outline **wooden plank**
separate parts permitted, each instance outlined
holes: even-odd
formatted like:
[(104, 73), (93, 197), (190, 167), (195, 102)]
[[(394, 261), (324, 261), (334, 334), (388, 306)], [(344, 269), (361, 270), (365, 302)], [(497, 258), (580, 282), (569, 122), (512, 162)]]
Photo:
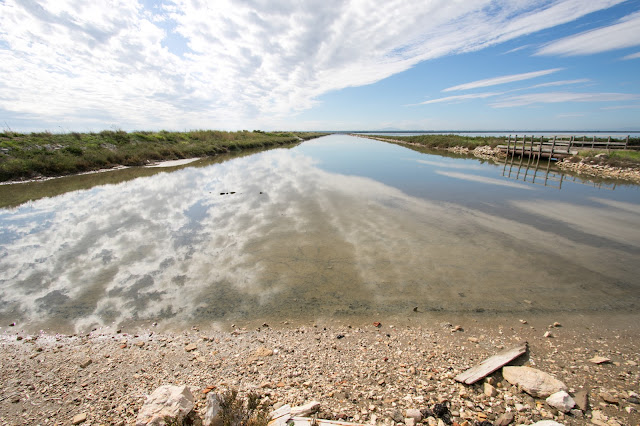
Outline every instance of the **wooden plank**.
[(522, 345), (508, 349), (490, 357), (479, 364), (461, 373), (455, 377), (455, 380), (466, 384), (472, 384), (485, 377), (522, 355), (527, 352), (527, 344), (526, 342)]
[(321, 419), (317, 419), (306, 417), (293, 417), (289, 419), (290, 424), (292, 421), (295, 426), (310, 426), (314, 425), (314, 423), (318, 426), (366, 426), (363, 424), (341, 421), (334, 421)]

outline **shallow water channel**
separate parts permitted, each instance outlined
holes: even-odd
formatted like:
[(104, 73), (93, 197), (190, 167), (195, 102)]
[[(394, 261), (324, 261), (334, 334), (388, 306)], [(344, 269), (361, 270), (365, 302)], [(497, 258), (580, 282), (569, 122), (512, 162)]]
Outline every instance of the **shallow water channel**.
[[(101, 325), (147, 326), (153, 321), (171, 329), (206, 323), (309, 321), (325, 318), (378, 320), (396, 316), (451, 314), (557, 313), (635, 312), (640, 300), (640, 187), (616, 182), (596, 183), (568, 177), (559, 188), (549, 181), (547, 186), (505, 175), (504, 166), (485, 161), (420, 153), (402, 146), (342, 135), (331, 135), (287, 149), (277, 149), (211, 162), (202, 161), (176, 169), (131, 169), (0, 188), (0, 199), (18, 198), (15, 191), (38, 193), (35, 200), (0, 210), (0, 319), (3, 330), (12, 321), (25, 330), (82, 331)], [(64, 193), (59, 184), (74, 189)]]

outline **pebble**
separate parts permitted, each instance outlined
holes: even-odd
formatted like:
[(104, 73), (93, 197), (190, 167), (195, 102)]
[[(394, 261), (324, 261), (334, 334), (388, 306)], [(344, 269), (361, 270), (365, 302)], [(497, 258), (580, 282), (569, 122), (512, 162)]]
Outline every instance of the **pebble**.
[(71, 421), (72, 425), (77, 425), (82, 423), (86, 421), (87, 419), (87, 415), (86, 413), (82, 413), (74, 416)]
[[(206, 329), (196, 332), (125, 335), (92, 333), (90, 337), (40, 335), (36, 343), (42, 354), (33, 359), (34, 347), (0, 336), (0, 385), (7, 396), (15, 393), (16, 404), (0, 404), (0, 418), (12, 418), (26, 410), (26, 417), (37, 419), (47, 415), (51, 422), (66, 424), (80, 411), (90, 416), (92, 424), (132, 424), (147, 395), (162, 384), (188, 385), (195, 397), (197, 414), (204, 415), (204, 400), (211, 389), (221, 392), (234, 388), (242, 394), (254, 389), (273, 410), (278, 404), (300, 406), (315, 399), (320, 401), (322, 418), (354, 420), (358, 416), (363, 423), (403, 422), (410, 417), (417, 424), (445, 424), (429, 412), (423, 411), (420, 422), (409, 410), (433, 409), (435, 403), (447, 402), (453, 421), (474, 426), (482, 418), (493, 424), (515, 418), (510, 424), (529, 424), (542, 419), (551, 419), (567, 425), (582, 424), (575, 409), (567, 415), (545, 407), (544, 400), (532, 398), (503, 380), (499, 372), (487, 378), (489, 396), (485, 392), (484, 383), (468, 386), (455, 383), (453, 377), (499, 351), (498, 347), (508, 347), (526, 341), (530, 342), (530, 363), (570, 385), (577, 404), (581, 385), (591, 383), (598, 388), (596, 395), (605, 392), (618, 397), (620, 408), (608, 403), (602, 409), (610, 418), (625, 424), (638, 424), (639, 413), (624, 406), (634, 404), (638, 368), (625, 363), (598, 368), (585, 361), (604, 348), (622, 360), (636, 360), (635, 340), (598, 334), (598, 341), (566, 325), (561, 339), (552, 342), (540, 340), (540, 332), (529, 328), (489, 328), (479, 323), (465, 324), (470, 335), (483, 337), (476, 342), (438, 326), (377, 328), (368, 321), (362, 328), (354, 326), (278, 328), (237, 328), (239, 334)], [(117, 350), (125, 338), (143, 341), (151, 350)], [(88, 355), (94, 362), (92, 368), (82, 371), (77, 367)], [(251, 356), (272, 352), (247, 365)], [(189, 344), (203, 354), (187, 352)], [(339, 333), (347, 337), (341, 341), (334, 340)], [(21, 395), (30, 395), (29, 404)], [(598, 405), (606, 402), (598, 397)]]

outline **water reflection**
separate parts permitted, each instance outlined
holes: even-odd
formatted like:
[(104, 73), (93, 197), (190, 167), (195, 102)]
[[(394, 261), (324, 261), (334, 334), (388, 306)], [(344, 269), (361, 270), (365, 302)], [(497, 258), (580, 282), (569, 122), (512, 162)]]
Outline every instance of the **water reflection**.
[[(179, 327), (187, 323), (244, 319), (310, 319), (325, 316), (371, 316), (409, 312), (417, 305), (423, 312), (590, 311), (606, 309), (633, 310), (640, 296), (637, 280), (640, 234), (624, 231), (624, 227), (639, 228), (638, 202), (585, 198), (591, 208), (577, 202), (527, 199), (532, 191), (494, 185), (500, 171), (490, 168), (477, 184), (496, 189), (485, 194), (485, 202), (499, 204), (506, 197), (502, 208), (522, 213), (522, 221), (469, 206), (414, 194), (442, 179), (455, 178), (444, 185), (472, 184), (437, 168), (438, 157), (414, 153), (423, 163), (406, 161), (408, 149), (376, 142), (373, 148), (385, 156), (387, 165), (402, 164), (402, 173), (423, 174), (409, 186), (395, 185), (397, 172), (366, 170), (354, 155), (349, 174), (339, 173), (325, 147), (343, 144), (356, 153), (371, 146), (342, 135), (307, 143), (293, 150), (275, 150), (199, 168), (188, 168), (42, 199), (11, 210), (0, 210), (0, 270), (0, 318), (6, 322), (16, 321), (25, 327), (82, 330), (100, 324), (131, 324), (154, 321)], [(567, 221), (573, 218), (566, 235), (550, 232), (547, 224)], [(492, 195), (497, 189), (518, 192), (520, 200), (511, 195)]]

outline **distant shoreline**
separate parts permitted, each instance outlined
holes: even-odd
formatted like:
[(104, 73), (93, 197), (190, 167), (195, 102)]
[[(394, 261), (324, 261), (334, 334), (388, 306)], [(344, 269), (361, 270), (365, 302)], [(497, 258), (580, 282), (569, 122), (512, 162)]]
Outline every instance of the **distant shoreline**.
[[(568, 158), (557, 162), (557, 167), (563, 170), (585, 176), (609, 179), (618, 179), (640, 184), (640, 151), (634, 150), (622, 150), (609, 152), (601, 150), (584, 150), (574, 157)], [(378, 135), (350, 134), (351, 136), (360, 137), (379, 141), (435, 150), (444, 150), (459, 154), (472, 156), (480, 158), (497, 160), (504, 157), (496, 147), (500, 143), (504, 142), (502, 138), (494, 137), (466, 137), (455, 135), (386, 136)], [(640, 144), (640, 140), (630, 140), (630, 145), (636, 147)]]

